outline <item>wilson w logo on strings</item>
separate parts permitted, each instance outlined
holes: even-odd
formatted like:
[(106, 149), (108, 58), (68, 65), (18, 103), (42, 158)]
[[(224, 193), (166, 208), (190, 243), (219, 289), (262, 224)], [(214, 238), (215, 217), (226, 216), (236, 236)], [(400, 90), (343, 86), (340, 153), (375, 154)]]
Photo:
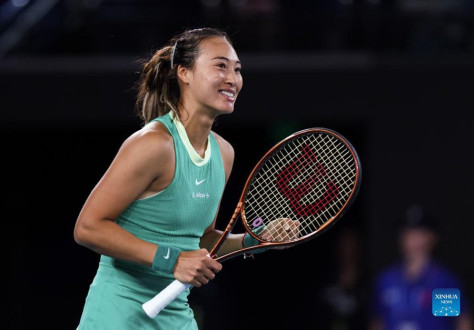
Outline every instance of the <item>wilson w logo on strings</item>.
[[(307, 145), (302, 145), (299, 157), (282, 169), (278, 175), (276, 180), (276, 184), (279, 192), (289, 200), (292, 211), (299, 216), (304, 216), (315, 215), (327, 208), (330, 204), (339, 194), (339, 188), (333, 181), (329, 179), (327, 172), (323, 165), (318, 161), (312, 149)], [(314, 173), (307, 177), (300, 178), (308, 167), (315, 169)], [(314, 189), (318, 189), (319, 196), (317, 199), (309, 198), (305, 198), (308, 194), (312, 193)], [(294, 181), (298, 181), (301, 183), (294, 185), (290, 185)], [(321, 186), (324, 186), (324, 191), (321, 191)], [(304, 203), (309, 200), (313, 202)]]

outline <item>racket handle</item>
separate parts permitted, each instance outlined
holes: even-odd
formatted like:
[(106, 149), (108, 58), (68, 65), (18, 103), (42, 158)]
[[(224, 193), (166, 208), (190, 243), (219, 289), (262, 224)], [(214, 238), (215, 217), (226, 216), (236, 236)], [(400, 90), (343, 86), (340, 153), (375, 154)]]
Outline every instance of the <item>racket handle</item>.
[(170, 284), (163, 290), (150, 300), (141, 305), (146, 313), (150, 318), (155, 318), (157, 314), (182, 293), (192, 285), (188, 284), (185, 284), (177, 280), (175, 280)]

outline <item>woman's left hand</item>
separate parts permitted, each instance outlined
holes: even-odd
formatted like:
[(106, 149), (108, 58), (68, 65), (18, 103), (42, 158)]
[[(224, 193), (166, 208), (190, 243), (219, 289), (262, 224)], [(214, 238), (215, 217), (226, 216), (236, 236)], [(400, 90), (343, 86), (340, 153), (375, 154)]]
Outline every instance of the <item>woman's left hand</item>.
[(300, 234), (300, 221), (294, 221), (288, 218), (281, 218), (272, 221), (264, 228), (259, 236), (268, 241), (273, 242), (286, 242), (294, 240), (298, 238)]

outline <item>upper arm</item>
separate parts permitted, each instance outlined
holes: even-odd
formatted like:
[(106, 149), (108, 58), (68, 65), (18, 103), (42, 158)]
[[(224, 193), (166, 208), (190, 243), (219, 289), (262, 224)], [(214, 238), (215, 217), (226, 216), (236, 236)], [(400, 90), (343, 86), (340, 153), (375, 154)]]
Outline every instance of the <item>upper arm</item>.
[[(218, 143), (223, 163), (225, 174), (225, 182), (227, 183), (231, 173), (233, 165), (234, 159), (235, 154), (232, 145), (216, 133), (212, 132)], [(212, 230), (214, 230), (216, 221), (220, 206), (220, 201), (219, 206), (213, 221), (209, 227), (205, 230), (204, 234)]]
[(232, 170), (234, 159), (235, 153), (233, 148), (231, 144), (216, 133), (212, 132), (218, 143), (224, 167), (225, 173), (225, 178), (226, 182), (227, 182), (230, 176)]
[(172, 139), (164, 130), (146, 130), (142, 129), (130, 137), (124, 142), (110, 166), (104, 175), (91, 193), (84, 206), (78, 219), (78, 223), (95, 221), (105, 219), (114, 220), (149, 186), (154, 180), (158, 180), (166, 174), (170, 170), (170, 159), (174, 159), (174, 152)]

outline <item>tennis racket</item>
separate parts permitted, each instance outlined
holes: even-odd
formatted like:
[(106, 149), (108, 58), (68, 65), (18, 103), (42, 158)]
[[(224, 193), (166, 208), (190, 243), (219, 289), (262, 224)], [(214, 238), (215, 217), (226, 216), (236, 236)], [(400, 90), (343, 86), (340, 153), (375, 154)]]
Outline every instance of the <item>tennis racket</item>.
[[(349, 141), (340, 134), (327, 128), (312, 128), (297, 132), (281, 141), (266, 153), (253, 169), (248, 178), (237, 206), (227, 227), (210, 253), (211, 257), (221, 262), (236, 256), (250, 253), (256, 249), (290, 247), (304, 242), (315, 237), (333, 225), (348, 209), (356, 197), (361, 183), (361, 165), (356, 151)], [(258, 241), (259, 245), (244, 248), (218, 257), (217, 253), (231, 231), (240, 216), (246, 232)], [(190, 286), (176, 280), (166, 288), (142, 306), (149, 317), (153, 318), (172, 301)]]

